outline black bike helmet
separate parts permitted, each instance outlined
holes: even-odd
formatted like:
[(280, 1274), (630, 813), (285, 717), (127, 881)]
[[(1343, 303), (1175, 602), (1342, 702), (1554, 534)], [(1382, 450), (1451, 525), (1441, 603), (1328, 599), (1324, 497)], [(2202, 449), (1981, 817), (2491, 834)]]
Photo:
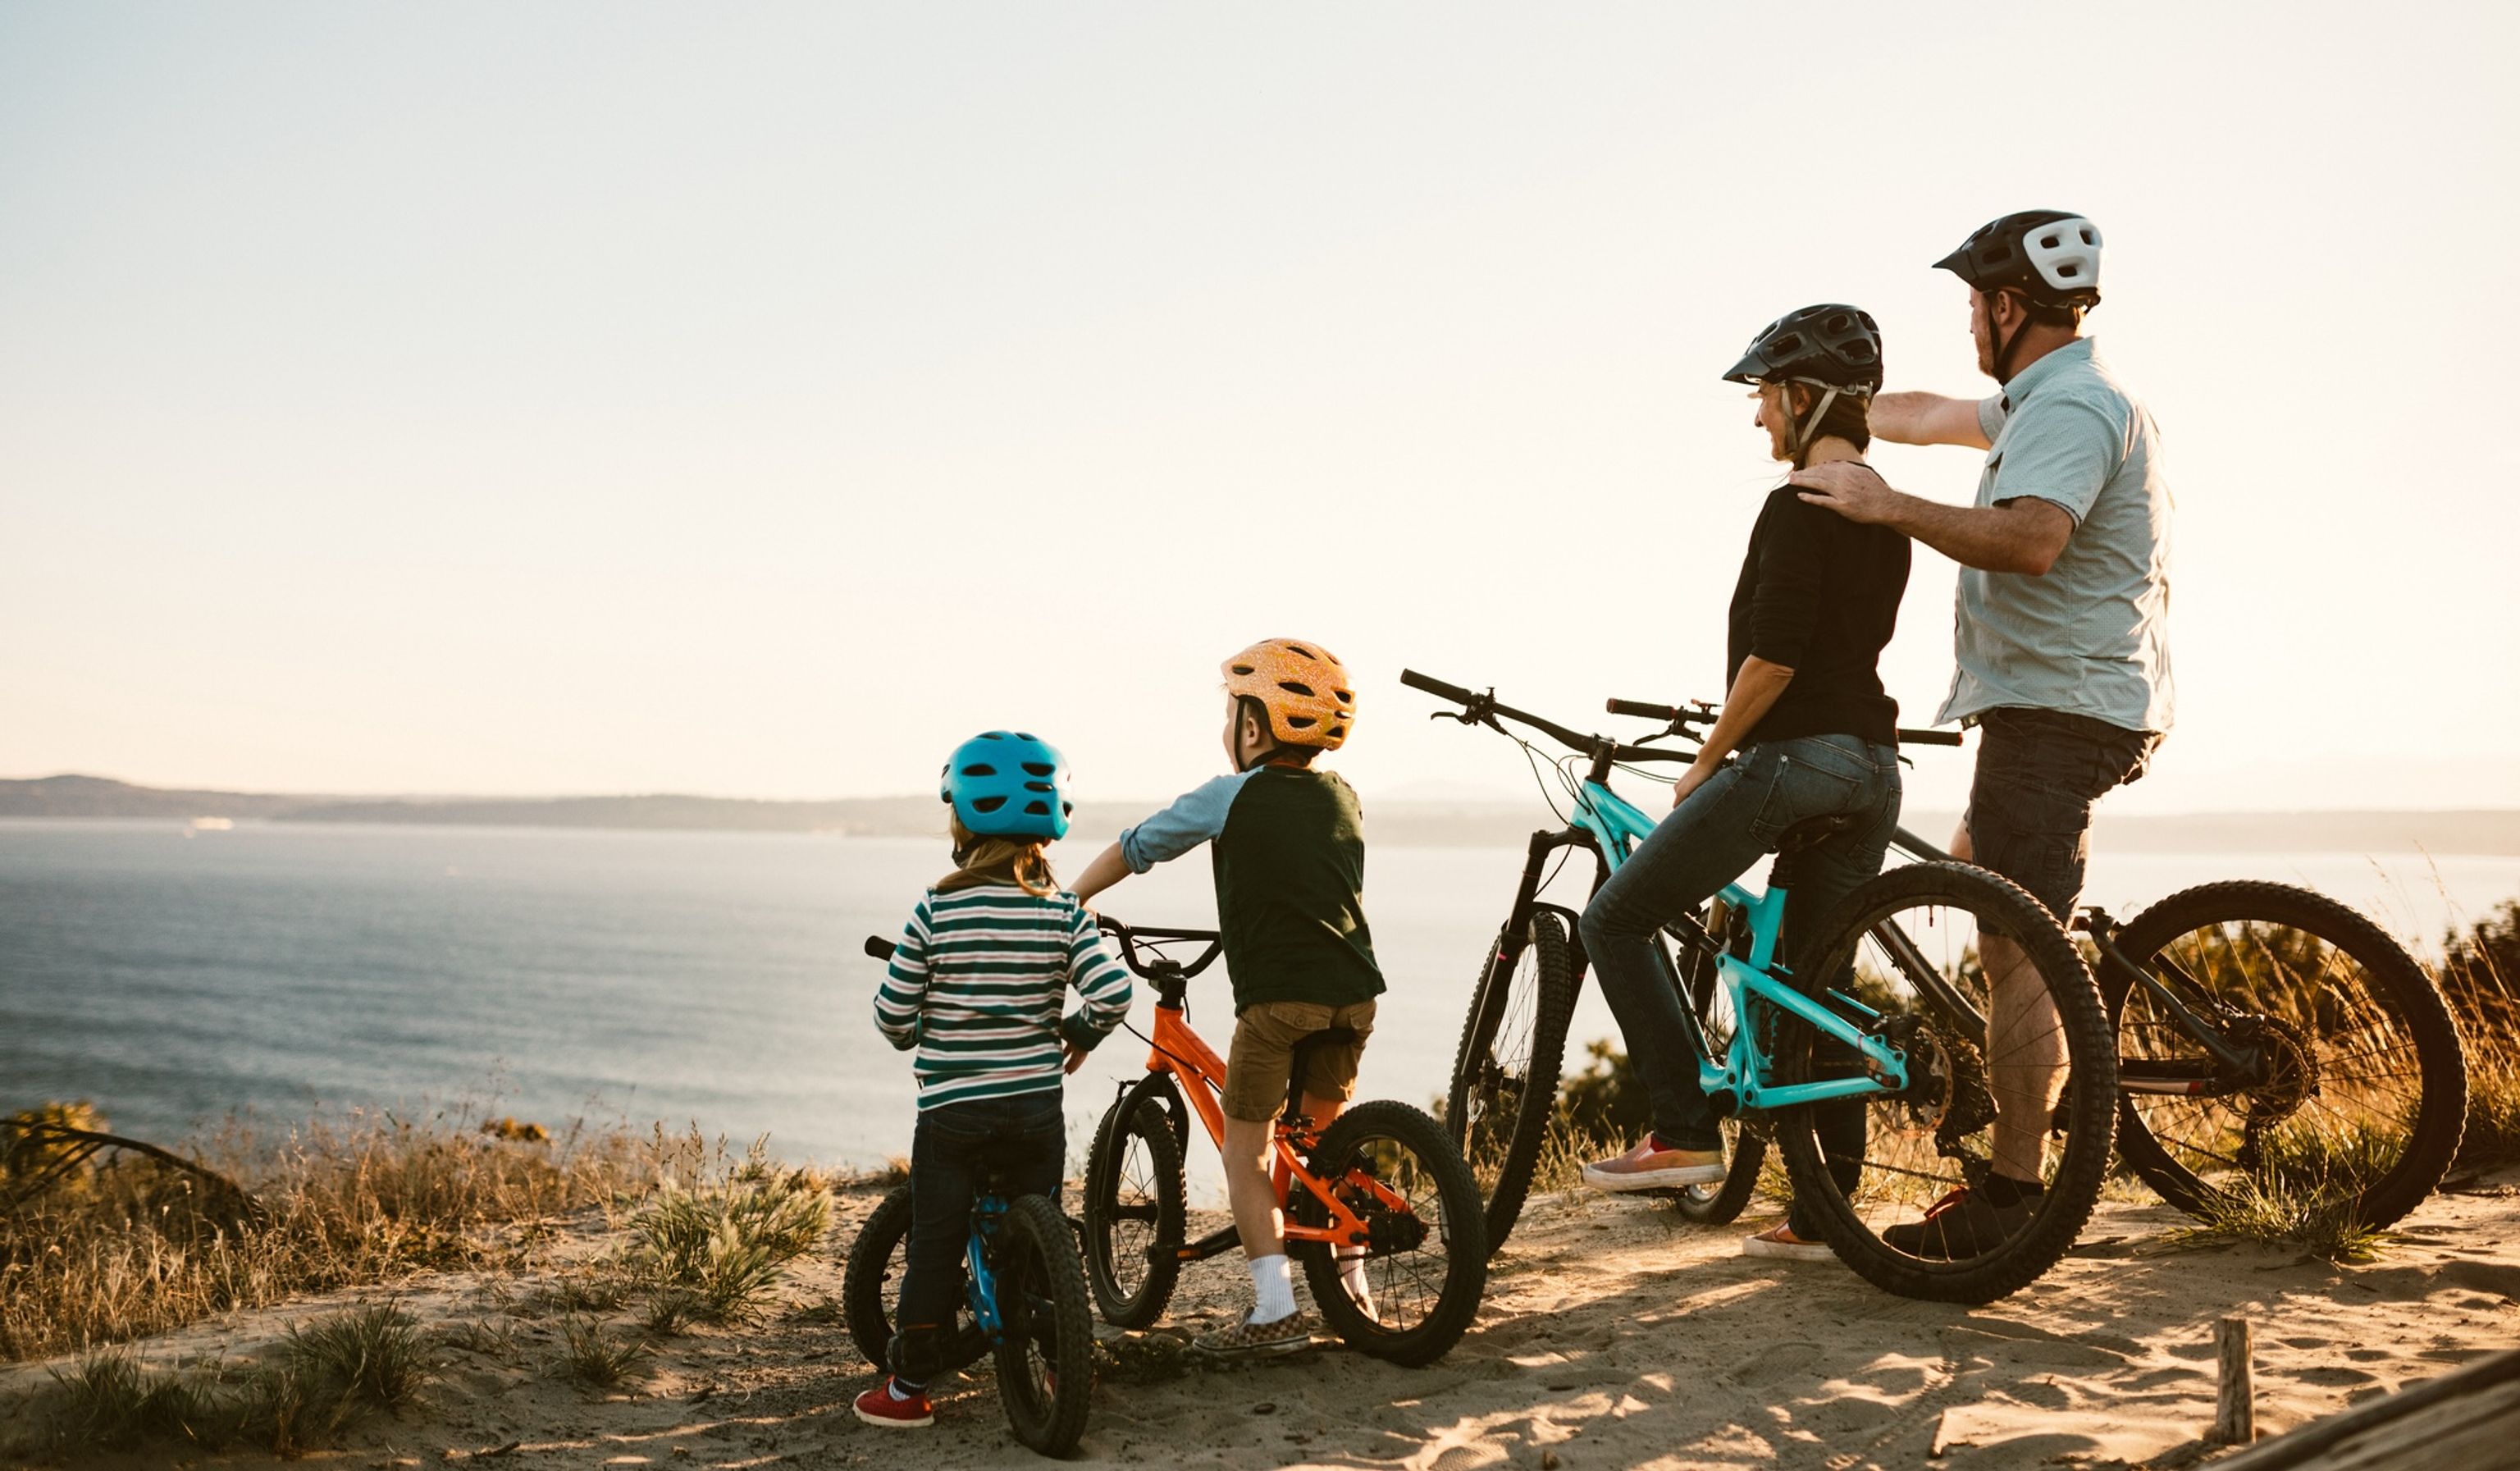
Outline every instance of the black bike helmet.
[(1934, 266), (1952, 271), (1980, 292), (2013, 290), (2033, 306), (2087, 309), (2099, 303), (2100, 232), (2085, 217), (2055, 210), (2030, 210), (2008, 214), (1983, 226)]
[(1799, 309), (1772, 323), (1759, 334), (1739, 361), (1724, 377), (1726, 380), (1745, 383), (1795, 382), (1855, 392), (1868, 397), (1878, 390), (1883, 379), (1881, 341), (1877, 325), (1869, 314), (1848, 304), (1828, 303)]
[(1867, 403), (1882, 383), (1882, 356), (1879, 330), (1869, 314), (1848, 304), (1824, 303), (1791, 312), (1764, 329), (1724, 379), (1742, 383), (1801, 383), (1819, 390), (1812, 408), (1799, 424), (1788, 422), (1787, 447), (1799, 466), (1820, 425), (1841, 396)]

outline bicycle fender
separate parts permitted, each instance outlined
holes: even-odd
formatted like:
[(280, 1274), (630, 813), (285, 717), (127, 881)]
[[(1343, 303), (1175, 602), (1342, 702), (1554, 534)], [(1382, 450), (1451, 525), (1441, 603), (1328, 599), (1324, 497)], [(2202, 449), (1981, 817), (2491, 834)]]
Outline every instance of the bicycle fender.
[(1184, 1158), (1188, 1156), (1189, 1109), (1171, 1073), (1148, 1073), (1124, 1090), (1116, 1106), (1109, 1113), (1106, 1126), (1112, 1133), (1104, 1141), (1104, 1158), (1116, 1158), (1119, 1132), (1142, 1105), (1151, 1103), (1163, 1111), (1166, 1122), (1174, 1135), (1176, 1146)]

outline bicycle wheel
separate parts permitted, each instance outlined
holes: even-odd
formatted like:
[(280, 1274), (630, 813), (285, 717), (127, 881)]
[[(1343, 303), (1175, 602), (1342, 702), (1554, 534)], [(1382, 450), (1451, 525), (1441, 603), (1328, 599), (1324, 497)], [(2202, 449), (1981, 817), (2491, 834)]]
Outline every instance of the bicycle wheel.
[(1520, 1214), (1556, 1099), (1567, 1028), (1576, 997), (1566, 933), (1556, 914), (1535, 911), (1519, 937), (1503, 931), (1486, 959), (1460, 1041), (1446, 1102), (1445, 1127), (1472, 1173), (1485, 1207), (1484, 1237), (1491, 1253), (1501, 1247)]
[[(844, 1321), (856, 1348), (878, 1371), (887, 1371), (900, 1280), (906, 1271), (907, 1248), (912, 1220), (912, 1189), (904, 1184), (889, 1192), (862, 1226), (844, 1265), (841, 1298)], [(943, 1363), (946, 1370), (958, 1370), (977, 1360), (988, 1352), (988, 1342), (972, 1323), (963, 1322)]]
[[(1364, 1291), (1352, 1289), (1332, 1249), (1326, 1242), (1289, 1242), (1291, 1252), (1301, 1257), (1312, 1297), (1332, 1331), (1353, 1348), (1413, 1367), (1438, 1360), (1458, 1342), (1476, 1314), (1486, 1277), (1485, 1213), (1473, 1175), (1440, 1126), (1423, 1111), (1394, 1100), (1372, 1100), (1345, 1109), (1323, 1135), (1308, 1162), (1308, 1170), (1363, 1220), (1371, 1233), (1358, 1272)], [(1288, 1188), (1288, 1219), (1318, 1226), (1328, 1220), (1324, 1205), (1297, 1181)]]
[(844, 1269), (841, 1295), (844, 1319), (853, 1341), (864, 1359), (879, 1370), (887, 1370), (899, 1281), (906, 1269), (906, 1250), (912, 1216), (912, 1190), (904, 1184), (889, 1192), (862, 1226), (848, 1254)]
[(1135, 1095), (1125, 1094), (1107, 1109), (1089, 1153), (1084, 1206), (1086, 1269), (1101, 1315), (1115, 1326), (1140, 1330), (1159, 1320), (1175, 1289), (1183, 1264), (1171, 1253), (1149, 1256), (1149, 1248), (1182, 1243), (1185, 1233), (1186, 1184), (1181, 1151), (1162, 1110), (1140, 1098), (1124, 1123), (1116, 1115)]
[(1049, 1198), (1026, 1194), (1010, 1202), (993, 1247), (998, 1306), (1005, 1326), (995, 1349), (1000, 1397), (1012, 1429), (1023, 1444), (1044, 1455), (1060, 1456), (1073, 1449), (1085, 1427), (1094, 1381), (1092, 1319), (1086, 1284), (1068, 1223)]
[[(1731, 1115), (1720, 1121), (1729, 1172), (1721, 1182), (1680, 1187), (1669, 1192), (1680, 1214), (1694, 1225), (1723, 1226), (1736, 1219), (1756, 1192), (1769, 1149), (1770, 1136), (1767, 1122)], [(1690, 950), (1681, 990), (1685, 1004), (1690, 1007), (1709, 1048), (1719, 1059), (1730, 1046), (1737, 1023), (1729, 994), (1719, 982), (1716, 959), (1702, 951)]]
[[(2437, 1187), (2458, 1149), (2466, 1107), (2466, 1062), (2457, 1028), (2438, 988), (2401, 945), (2354, 909), (2313, 892), (2271, 882), (2211, 883), (2172, 895), (2129, 921), (2117, 936), (2118, 949), (2236, 1043), (2267, 1048), (2273, 1065), (2256, 1086), (2227, 1092), (2124, 1092), (2119, 1144), (2123, 1157), (2167, 1202), (2209, 1220), (2249, 1195), (2334, 1203), (2373, 1228), (2397, 1222)], [(2117, 1036), (2122, 1085), (2212, 1076), (2214, 1059), (2156, 995), (2109, 965), (2100, 978)]]
[[(2116, 1113), (2114, 1052), (2098, 988), (2065, 934), (2038, 902), (1998, 875), (1963, 865), (1933, 862), (1893, 869), (1860, 886), (1822, 929), (1805, 984), (1829, 1006), (1904, 1049), (1910, 1080), (1902, 1092), (1864, 1093), (1860, 1112), (1804, 1103), (1771, 1115), (1798, 1198), (1814, 1211), (1835, 1255), (1876, 1285), (1903, 1296), (1980, 1305), (2018, 1290), (2048, 1270), (2070, 1246), (2093, 1209), (2109, 1158)], [(1759, 1004), (1750, 1024), (1770, 1028), (1777, 1081), (1797, 1084), (1852, 1075), (1808, 1024)], [(1978, 955), (1981, 934), (2010, 935), (2004, 984), (1992, 985)], [(2015, 1195), (2014, 1179), (2035, 1186)]]

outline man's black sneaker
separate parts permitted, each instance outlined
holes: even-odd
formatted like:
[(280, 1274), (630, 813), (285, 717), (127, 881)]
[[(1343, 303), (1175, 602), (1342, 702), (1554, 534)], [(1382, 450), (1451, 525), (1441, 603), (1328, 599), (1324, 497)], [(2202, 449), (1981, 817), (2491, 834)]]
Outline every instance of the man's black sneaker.
[(2023, 1192), (2011, 1205), (1995, 1206), (1981, 1193), (1962, 1187), (1953, 1190), (1928, 1209), (1920, 1223), (1889, 1227), (1880, 1239), (1895, 1250), (1923, 1260), (1952, 1261), (1969, 1259), (1989, 1254), (2026, 1226), (2038, 1209), (2044, 1192)]

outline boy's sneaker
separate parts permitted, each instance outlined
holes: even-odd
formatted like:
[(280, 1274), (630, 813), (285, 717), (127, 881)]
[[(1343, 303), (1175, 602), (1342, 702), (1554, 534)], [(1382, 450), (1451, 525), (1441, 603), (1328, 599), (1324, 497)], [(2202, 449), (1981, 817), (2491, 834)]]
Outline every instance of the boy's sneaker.
[(1741, 1244), (1741, 1254), (1746, 1257), (1800, 1262), (1825, 1263), (1835, 1261), (1835, 1254), (1825, 1241), (1808, 1241), (1796, 1235), (1788, 1226), (1780, 1225), (1772, 1229), (1746, 1237)]
[(2023, 1193), (2012, 1205), (1996, 1206), (1984, 1192), (1962, 1187), (1954, 1189), (1928, 1209), (1921, 1222), (1889, 1227), (1880, 1234), (1883, 1242), (1895, 1250), (1923, 1260), (1952, 1261), (1970, 1259), (1992, 1252), (2030, 1222), (2043, 1198), (2040, 1192)]
[(869, 1424), (888, 1428), (919, 1428), (932, 1426), (934, 1419), (932, 1404), (923, 1390), (908, 1392), (907, 1398), (896, 1397), (892, 1378), (887, 1377), (883, 1382), (858, 1396), (853, 1404), (857, 1418)]
[(1192, 1347), (1202, 1353), (1218, 1356), (1255, 1356), (1292, 1353), (1309, 1347), (1313, 1339), (1313, 1327), (1308, 1314), (1299, 1309), (1293, 1314), (1262, 1324), (1245, 1319), (1228, 1328), (1196, 1337)]
[(1584, 1165), (1581, 1176), (1584, 1184), (1603, 1191), (1624, 1192), (1711, 1183), (1723, 1181), (1728, 1173), (1722, 1150), (1680, 1150), (1661, 1147), (1650, 1134), (1644, 1140), (1624, 1154)]

